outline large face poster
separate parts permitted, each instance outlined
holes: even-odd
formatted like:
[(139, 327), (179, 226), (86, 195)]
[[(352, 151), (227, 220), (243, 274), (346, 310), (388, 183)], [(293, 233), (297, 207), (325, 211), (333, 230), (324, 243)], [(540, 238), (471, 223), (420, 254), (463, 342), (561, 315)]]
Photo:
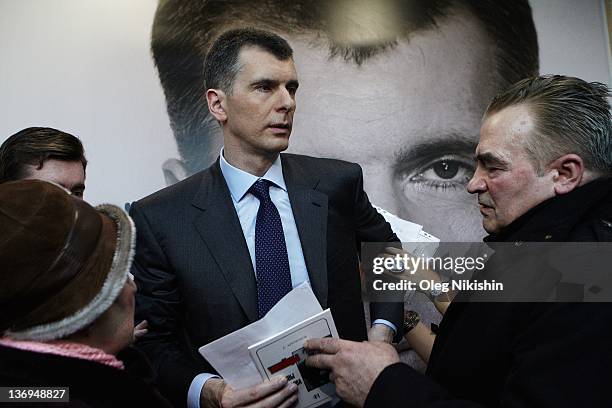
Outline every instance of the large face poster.
[(72, 133), (83, 140), (88, 160), (86, 199), (93, 203), (110, 202), (122, 205), (145, 196), (212, 164), (221, 148), (220, 127), (209, 117), (202, 97), (201, 63), (210, 41), (223, 30), (243, 26), (257, 26), (275, 31), (287, 39), (293, 48), (300, 84), (289, 152), (354, 161), (363, 167), (365, 188), (372, 202), (403, 218), (422, 224), (426, 230), (445, 240), (479, 241), (484, 235), (475, 197), (466, 193), (466, 185), (474, 170), (473, 153), (477, 143), (481, 117), (491, 97), (510, 82), (536, 72), (574, 75), (590, 81), (610, 83), (609, 60), (604, 1), (530, 1), (533, 13), (523, 1), (264, 1), (161, 0), (124, 1), (120, 0), (1, 0), (0, 5), (0, 102), (0, 141), (28, 126), (50, 126)]

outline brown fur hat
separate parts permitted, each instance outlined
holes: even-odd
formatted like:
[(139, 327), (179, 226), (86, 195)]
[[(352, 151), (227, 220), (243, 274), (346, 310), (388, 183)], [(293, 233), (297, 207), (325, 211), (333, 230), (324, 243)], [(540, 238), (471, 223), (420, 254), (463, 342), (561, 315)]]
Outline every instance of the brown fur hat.
[(35, 180), (24, 180), (0, 184), (0, 334), (16, 339), (46, 341), (65, 337), (89, 325), (111, 306), (125, 284), (134, 253), (135, 228), (132, 221), (124, 211), (114, 205), (101, 205), (94, 208), (85, 202), (68, 194), (64, 189), (51, 183)]

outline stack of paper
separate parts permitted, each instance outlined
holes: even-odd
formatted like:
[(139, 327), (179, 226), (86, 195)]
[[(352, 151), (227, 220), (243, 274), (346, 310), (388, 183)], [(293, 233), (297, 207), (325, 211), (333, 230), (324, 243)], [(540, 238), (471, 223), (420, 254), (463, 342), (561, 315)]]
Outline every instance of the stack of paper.
[(323, 311), (309, 284), (304, 283), (291, 291), (284, 297), (261, 319), (200, 348), (199, 352), (212, 365), (228, 384), (237, 389), (255, 385), (278, 375), (283, 375), (298, 386), (298, 403), (296, 407), (303, 408), (313, 408), (329, 401), (336, 400), (334, 384), (330, 382), (326, 372), (304, 366), (306, 354), (303, 348), (304, 343), (308, 338), (339, 337), (329, 309)]

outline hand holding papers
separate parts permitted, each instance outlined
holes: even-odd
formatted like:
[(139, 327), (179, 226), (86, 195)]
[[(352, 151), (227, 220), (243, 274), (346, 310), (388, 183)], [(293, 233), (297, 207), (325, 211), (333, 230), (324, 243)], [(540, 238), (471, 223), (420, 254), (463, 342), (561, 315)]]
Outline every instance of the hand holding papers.
[[(271, 377), (267, 374), (293, 376), (290, 380), (300, 387), (298, 407), (313, 407), (330, 400), (333, 395), (333, 385), (329, 385), (320, 391), (316, 391), (317, 384), (322, 385), (323, 381), (311, 372), (304, 374), (302, 345), (307, 338), (331, 336), (338, 337), (330, 311), (323, 311), (309, 285), (305, 283), (295, 288), (279, 301), (262, 319), (202, 347), (198, 350), (227, 382), (235, 389), (253, 386)], [(261, 350), (257, 366), (248, 350)], [(276, 358), (273, 353), (276, 347), (281, 347)], [(282, 339), (292, 339), (285, 347)], [(292, 363), (282, 362), (285, 357), (290, 358)], [(281, 353), (288, 352), (288, 357)], [(274, 363), (281, 363), (275, 367)]]
[(335, 387), (330, 381), (328, 371), (306, 366), (305, 362), (307, 354), (303, 347), (305, 341), (312, 338), (338, 337), (334, 322), (329, 309), (328, 309), (268, 339), (250, 346), (249, 350), (258, 369), (264, 379), (268, 380), (277, 375), (282, 375), (298, 386), (298, 407), (315, 407), (321, 404), (332, 400), (335, 395)]

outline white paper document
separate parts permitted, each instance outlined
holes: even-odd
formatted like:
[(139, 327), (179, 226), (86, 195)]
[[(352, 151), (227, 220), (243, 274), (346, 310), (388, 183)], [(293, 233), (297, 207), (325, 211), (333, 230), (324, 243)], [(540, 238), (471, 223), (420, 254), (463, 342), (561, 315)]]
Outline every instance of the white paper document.
[(276, 376), (282, 375), (298, 386), (298, 403), (295, 408), (314, 408), (335, 398), (335, 385), (329, 381), (329, 371), (306, 366), (305, 362), (307, 354), (303, 347), (304, 342), (308, 339), (329, 337), (338, 338), (338, 334), (330, 310), (330, 308), (270, 338), (250, 346), (249, 351), (261, 375), (262, 379), (269, 380)]
[(392, 229), (402, 243), (402, 248), (406, 251), (415, 256), (426, 257), (430, 257), (434, 255), (439, 245), (440, 239), (423, 230), (423, 226), (403, 219), (387, 211), (380, 207), (372, 205), (385, 219), (390, 224)]
[(267, 339), (321, 312), (322, 309), (309, 284), (305, 283), (295, 288), (281, 299), (263, 318), (253, 323), (199, 348), (199, 352), (217, 371), (225, 380), (229, 384), (235, 388), (243, 388), (260, 383), (262, 378), (251, 357), (248, 348), (252, 345)]

